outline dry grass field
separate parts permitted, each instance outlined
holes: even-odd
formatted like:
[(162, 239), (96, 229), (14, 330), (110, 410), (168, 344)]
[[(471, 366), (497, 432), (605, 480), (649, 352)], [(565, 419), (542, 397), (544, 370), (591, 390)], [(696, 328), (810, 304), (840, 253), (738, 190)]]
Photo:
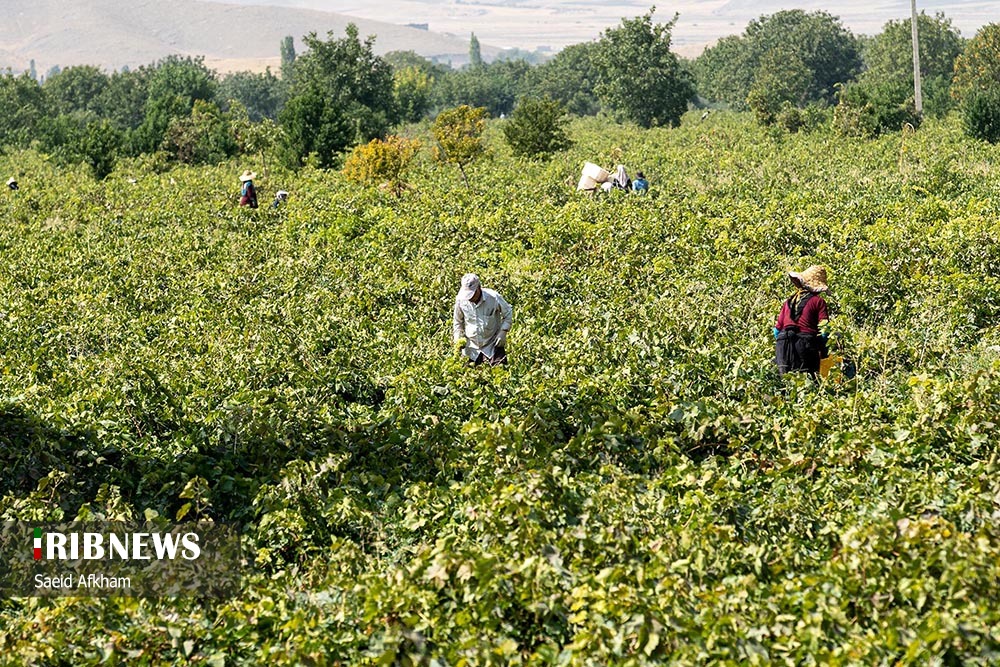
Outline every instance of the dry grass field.
[[(340, 37), (349, 22), (356, 23), (362, 35), (377, 34), (376, 51), (380, 53), (407, 48), (425, 56), (467, 58), (468, 36), (452, 37), (399, 25), (321, 11), (263, 6), (243, 6), (195, 0), (173, 0), (164, 3), (151, 0), (82, 0), (68, 4), (59, 0), (3, 0), (4, 21), (0, 21), (0, 68), (25, 70), (33, 58), (41, 75), (54, 65), (95, 64), (110, 70), (143, 65), (173, 53), (205, 56), (207, 64), (221, 71), (258, 70), (279, 65), (279, 45), (284, 36), (293, 35), (301, 52), (300, 38), (312, 30), (322, 35), (331, 30)], [(489, 57), (498, 51), (483, 44), (484, 56)]]

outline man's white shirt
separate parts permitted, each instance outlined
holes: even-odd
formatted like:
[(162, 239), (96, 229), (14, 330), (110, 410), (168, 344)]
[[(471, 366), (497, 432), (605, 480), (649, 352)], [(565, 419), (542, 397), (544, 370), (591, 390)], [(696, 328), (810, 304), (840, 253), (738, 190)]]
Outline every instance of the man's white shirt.
[(481, 351), (488, 358), (492, 358), (495, 352), (497, 339), (501, 330), (509, 330), (512, 323), (512, 307), (494, 290), (482, 288), (482, 297), (477, 305), (466, 299), (457, 298), (454, 309), (453, 324), (453, 339), (456, 341), (463, 337), (469, 342), (462, 352), (474, 362)]

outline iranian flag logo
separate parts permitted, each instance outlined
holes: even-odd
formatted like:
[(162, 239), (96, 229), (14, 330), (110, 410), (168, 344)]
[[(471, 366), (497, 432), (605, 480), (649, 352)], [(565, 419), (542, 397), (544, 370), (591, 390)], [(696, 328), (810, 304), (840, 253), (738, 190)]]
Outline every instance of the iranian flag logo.
[(42, 529), (37, 527), (34, 530), (33, 554), (34, 560), (42, 560)]

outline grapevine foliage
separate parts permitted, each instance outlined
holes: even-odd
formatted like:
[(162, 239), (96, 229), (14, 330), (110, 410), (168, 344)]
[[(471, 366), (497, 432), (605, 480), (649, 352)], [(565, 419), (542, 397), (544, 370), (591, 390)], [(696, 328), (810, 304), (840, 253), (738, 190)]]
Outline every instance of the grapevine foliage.
[[(184, 517), (239, 522), (252, 566), (240, 597), (223, 602), (77, 598), (0, 600), (0, 647), (10, 664), (493, 664), (994, 664), (999, 649), (1000, 533), (997, 529), (1000, 267), (995, 147), (965, 139), (955, 121), (927, 120), (920, 131), (864, 141), (822, 130), (792, 135), (768, 132), (747, 115), (717, 113), (702, 121), (690, 113), (678, 128), (646, 130), (578, 119), (568, 127), (575, 144), (550, 163), (524, 162), (499, 149), (501, 134), (488, 124), (474, 193), (423, 153), (414, 159), (403, 197), (309, 166), (295, 173), (273, 169), (256, 182), (263, 202), (279, 187), (292, 193), (284, 206), (251, 211), (235, 206), (241, 164), (159, 170), (154, 163), (123, 160), (103, 182), (28, 151), (0, 157), (22, 186), (3, 195), (0, 345), (0, 519)], [(860, 374), (821, 383), (773, 374), (771, 325), (790, 287), (785, 272), (816, 263), (830, 269), (833, 349), (854, 359)], [(473, 270), (515, 307), (506, 368), (469, 368), (450, 355), (451, 308), (462, 275)], [(651, 180), (650, 196), (579, 197), (571, 188), (585, 159), (602, 162), (610, 149)]]

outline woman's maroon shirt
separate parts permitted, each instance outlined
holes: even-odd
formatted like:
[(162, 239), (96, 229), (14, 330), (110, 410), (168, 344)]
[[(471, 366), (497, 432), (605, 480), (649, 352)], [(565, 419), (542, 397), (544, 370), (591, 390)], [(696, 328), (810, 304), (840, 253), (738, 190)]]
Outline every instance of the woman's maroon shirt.
[(828, 319), (827, 305), (821, 294), (814, 294), (806, 304), (797, 322), (792, 321), (788, 300), (784, 302), (775, 326), (780, 331), (789, 326), (797, 325), (800, 333), (807, 334), (819, 334), (818, 326), (820, 321)]

